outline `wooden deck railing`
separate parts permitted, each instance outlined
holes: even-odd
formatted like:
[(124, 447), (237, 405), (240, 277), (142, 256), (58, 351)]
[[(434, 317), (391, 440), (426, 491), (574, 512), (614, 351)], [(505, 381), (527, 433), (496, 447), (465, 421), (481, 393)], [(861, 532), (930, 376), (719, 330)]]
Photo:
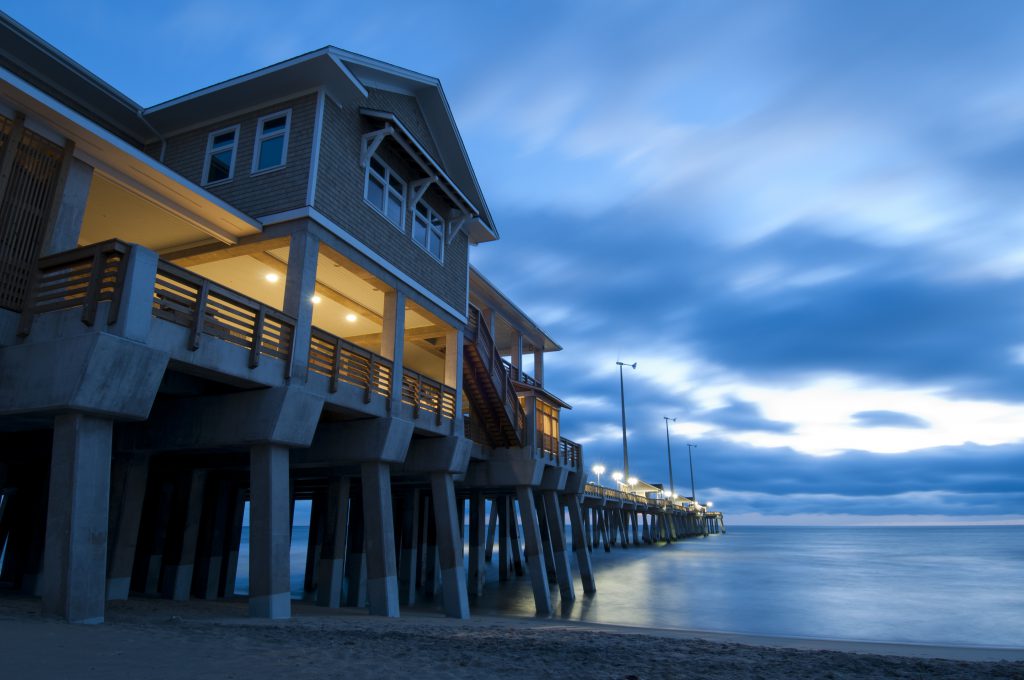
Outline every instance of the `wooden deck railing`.
[(436, 424), (440, 425), (442, 418), (453, 420), (456, 414), (455, 393), (454, 389), (409, 369), (404, 368), (402, 379), (402, 402), (414, 407), (414, 417), (418, 417), (421, 410), (435, 414)]
[(179, 266), (161, 260), (158, 265), (154, 290), (152, 311), (154, 316), (191, 329), (187, 348), (193, 351), (199, 348), (202, 335), (209, 335), (250, 350), (249, 367), (258, 367), (262, 354), (284, 360), (286, 365), (286, 376), (290, 375), (290, 362), (293, 346), (295, 319), (273, 308), (197, 275)]
[(364, 389), (364, 403), (369, 403), (373, 394), (389, 397), (394, 362), (313, 326), (311, 335), (308, 370), (326, 376), (330, 379), (329, 389), (332, 394), (337, 391), (338, 381)]
[(582, 445), (562, 437), (559, 440), (559, 455), (560, 461), (564, 464), (577, 469), (582, 467), (583, 462)]
[(82, 308), (82, 322), (88, 326), (94, 324), (99, 303), (105, 301), (110, 303), (107, 316), (107, 324), (112, 325), (117, 322), (124, 279), (124, 266), (131, 246), (121, 241), (112, 240), (41, 258), (29, 283), (18, 330), (19, 336), (29, 335), (34, 316), (41, 313), (65, 309)]
[(519, 368), (514, 366), (509, 361), (502, 359), (502, 362), (505, 366), (511, 380), (522, 383), (529, 386), (538, 387), (542, 387), (541, 383), (532, 376), (526, 373)]

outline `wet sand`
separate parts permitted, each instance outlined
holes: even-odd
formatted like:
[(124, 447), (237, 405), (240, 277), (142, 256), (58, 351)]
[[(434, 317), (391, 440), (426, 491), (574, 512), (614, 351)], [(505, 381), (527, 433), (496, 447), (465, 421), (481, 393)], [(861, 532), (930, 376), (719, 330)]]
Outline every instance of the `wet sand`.
[(1024, 678), (1024, 649), (929, 646), (744, 636), (720, 633), (633, 628), (525, 618), (476, 617), (468, 621), (452, 621), (437, 615), (417, 613), (392, 620), (370, 617), (361, 611), (344, 609), (331, 612), (296, 602), (292, 620), (273, 622), (248, 620), (245, 601), (176, 603), (157, 599), (134, 599), (127, 603), (111, 603), (104, 626), (72, 626), (40, 615), (38, 599), (0, 596), (0, 673), (4, 678), (163, 679), (194, 678), (362, 678), (366, 677), (477, 678), (563, 678), (568, 671), (582, 678), (895, 678)]

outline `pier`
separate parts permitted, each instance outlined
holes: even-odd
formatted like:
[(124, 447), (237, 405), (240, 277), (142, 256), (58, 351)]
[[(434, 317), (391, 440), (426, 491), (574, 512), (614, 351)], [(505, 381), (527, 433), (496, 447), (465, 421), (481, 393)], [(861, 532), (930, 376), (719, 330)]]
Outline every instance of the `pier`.
[[(0, 55), (0, 578), (4, 589), (39, 597), (44, 612), (78, 623), (103, 622), (106, 603), (135, 595), (182, 600), (232, 598), (248, 517), (248, 608), (254, 618), (290, 617), (290, 546), (296, 503), (309, 501), (311, 513), (303, 586), (307, 598), (326, 608), (353, 606), (392, 618), (421, 598), (433, 598), (447, 617), (468, 618), (470, 597), (482, 592), (486, 562), (498, 559), (499, 580), (529, 576), (538, 614), (552, 612), (551, 584), (564, 602), (597, 590), (590, 551), (712, 533), (722, 528), (721, 517), (701, 506), (588, 485), (582, 446), (561, 435), (560, 415), (569, 408), (544, 377), (544, 357), (562, 348), (468, 261), (468, 247), (498, 238), (437, 81), (332, 46), (149, 110), (141, 110), (1, 14), (0, 28), (15, 57)], [(268, 156), (235, 162), (253, 149)], [(288, 156), (275, 141), (289, 134)]]

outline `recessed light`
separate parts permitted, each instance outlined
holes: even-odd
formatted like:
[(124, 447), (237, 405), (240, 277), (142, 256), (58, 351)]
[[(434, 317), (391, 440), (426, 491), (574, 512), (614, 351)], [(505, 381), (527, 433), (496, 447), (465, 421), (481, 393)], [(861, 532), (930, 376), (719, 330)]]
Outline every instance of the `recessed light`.
[(277, 283), (280, 278), (278, 274), (272, 272), (265, 275), (266, 281), (273, 283)]
[(311, 302), (314, 304), (318, 304), (322, 302), (322, 300), (321, 296), (314, 294), (311, 298)]
[(356, 314), (352, 313), (348, 313), (345, 317), (346, 321), (351, 322), (355, 322), (358, 318)]

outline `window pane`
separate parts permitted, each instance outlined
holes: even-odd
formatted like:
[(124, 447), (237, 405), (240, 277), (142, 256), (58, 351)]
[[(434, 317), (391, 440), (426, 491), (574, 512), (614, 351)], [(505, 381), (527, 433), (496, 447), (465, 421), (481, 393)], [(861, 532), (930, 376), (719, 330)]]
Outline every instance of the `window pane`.
[(390, 185), (393, 189), (401, 194), (404, 193), (404, 184), (395, 174), (390, 174), (389, 181)]
[(265, 121), (263, 125), (263, 133), (265, 134), (284, 129), (286, 124), (286, 116), (282, 116), (277, 118)]
[(414, 218), (413, 233), (414, 240), (426, 247), (427, 243), (427, 234), (428, 232), (426, 224), (421, 216), (417, 214)]
[(283, 164), (284, 136), (279, 136), (262, 141), (260, 147), (257, 171), (260, 170), (277, 166)]
[(382, 183), (376, 178), (369, 174), (367, 182), (367, 200), (380, 210), (384, 210), (384, 188)]
[(437, 234), (431, 234), (430, 240), (430, 244), (429, 249), (432, 254), (439, 259), (441, 258), (442, 250), (442, 240), (435, 235)]
[(230, 144), (234, 142), (235, 134), (234, 130), (227, 132), (216, 135), (213, 140), (213, 146), (218, 147), (226, 144)]
[(402, 220), (402, 203), (401, 198), (390, 192), (388, 194), (387, 217), (396, 224), (401, 224)]
[(374, 158), (370, 158), (370, 164), (371, 170), (377, 173), (383, 177), (386, 171), (383, 165)]
[(213, 182), (226, 179), (230, 176), (232, 151), (228, 150), (218, 152), (211, 155), (207, 182)]

